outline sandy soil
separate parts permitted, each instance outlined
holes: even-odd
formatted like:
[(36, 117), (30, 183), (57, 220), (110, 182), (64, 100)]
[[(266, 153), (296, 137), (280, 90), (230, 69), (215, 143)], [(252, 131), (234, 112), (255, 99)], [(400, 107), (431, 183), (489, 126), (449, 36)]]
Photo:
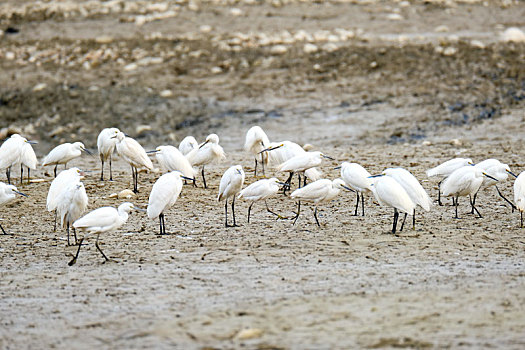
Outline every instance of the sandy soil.
[[(353, 217), (355, 198), (350, 192), (319, 208), (321, 228), (314, 223), (313, 209), (305, 206), (296, 226), (268, 215), (261, 204), (255, 206), (250, 224), (246, 222), (247, 203), (237, 202), (236, 215), (241, 227), (225, 230), (223, 204), (215, 202), (220, 175), (232, 164), (242, 164), (247, 174), (246, 184), (254, 181), (252, 159), (241, 150), (247, 128), (260, 124), (272, 139), (309, 143), (337, 159), (320, 167), (328, 179), (339, 176), (333, 167), (346, 160), (358, 162), (375, 174), (392, 165), (410, 169), (434, 198), (438, 185), (425, 177), (425, 170), (455, 156), (468, 156), (476, 161), (495, 157), (507, 163), (516, 174), (525, 169), (523, 131), (525, 91), (525, 45), (501, 41), (501, 33), (510, 26), (524, 27), (525, 4), (517, 2), (288, 2), (191, 3), (166, 1), (150, 5), (140, 2), (51, 2), (26, 7), (30, 2), (8, 1), (0, 6), (0, 135), (18, 132), (39, 142), (35, 150), (41, 158), (56, 144), (79, 139), (95, 150), (98, 131), (107, 126), (118, 126), (150, 149), (160, 144), (175, 144), (190, 133), (200, 139), (211, 132), (218, 133), (228, 156), (225, 162), (209, 168), (208, 189), (185, 186), (178, 202), (166, 215), (167, 236), (158, 236), (158, 223), (135, 211), (122, 229), (101, 237), (101, 248), (116, 262), (104, 263), (94, 244), (94, 236), (87, 239), (76, 266), (66, 265), (76, 246), (67, 247), (65, 231), (53, 232), (53, 215), (45, 211), (45, 201), (53, 170), (39, 168), (33, 178), (45, 180), (18, 187), (30, 196), (0, 209), (1, 225), (11, 234), (0, 237), (0, 348), (247, 348), (251, 349), (416, 348), (524, 348), (525, 241), (518, 217), (490, 188), (478, 196), (481, 219), (468, 214), (467, 199), (461, 199), (461, 220), (454, 219), (451, 204), (418, 214), (415, 231), (409, 228), (395, 236), (390, 234), (392, 211), (366, 199), (366, 217)], [(98, 158), (85, 156), (70, 163), (90, 171), (84, 180), (90, 199), (89, 209), (122, 203), (109, 195), (131, 187), (131, 175), (126, 163), (117, 158), (115, 182), (99, 182)], [(140, 174), (140, 195), (129, 200), (144, 208), (158, 173)], [(268, 202), (274, 211), (290, 216), (295, 207), (291, 198), (280, 195)], [(512, 181), (498, 185), (507, 198), (512, 198)]]

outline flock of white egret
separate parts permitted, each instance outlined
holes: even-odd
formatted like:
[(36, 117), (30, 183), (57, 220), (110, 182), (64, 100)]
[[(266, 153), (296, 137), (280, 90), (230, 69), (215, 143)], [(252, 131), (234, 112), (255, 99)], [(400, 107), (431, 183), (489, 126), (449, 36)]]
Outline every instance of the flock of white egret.
[[(258, 201), (264, 202), (267, 211), (280, 219), (292, 219), (294, 225), (299, 218), (301, 202), (311, 202), (314, 206), (314, 217), (318, 227), (317, 205), (334, 200), (342, 190), (355, 192), (357, 196), (354, 215), (358, 215), (359, 204), (365, 216), (364, 200), (366, 193), (372, 193), (379, 204), (394, 208), (392, 233), (396, 233), (399, 213), (406, 214), (399, 230), (403, 229), (407, 215), (413, 215), (412, 226), (415, 226), (416, 206), (428, 212), (432, 204), (430, 197), (415, 176), (404, 168), (389, 168), (374, 176), (357, 163), (344, 162), (334, 169), (340, 169), (341, 177), (332, 180), (324, 178), (317, 168), (325, 158), (334, 160), (321, 152), (309, 150), (308, 146), (303, 147), (291, 141), (271, 142), (260, 126), (254, 126), (247, 131), (244, 147), (255, 159), (255, 178), (259, 167), (265, 177), (243, 188), (246, 177), (242, 165), (233, 165), (225, 171), (220, 181), (217, 201), (224, 201), (226, 227), (237, 226), (235, 214), (235, 198), (243, 199), (249, 203), (247, 219), (249, 224), (252, 207)], [(133, 192), (138, 193), (138, 175), (140, 170), (154, 171), (153, 163), (148, 154), (154, 154), (163, 174), (155, 182), (150, 193), (146, 212), (150, 219), (159, 218), (160, 234), (166, 234), (165, 213), (177, 201), (186, 180), (196, 186), (196, 177), (200, 168), (204, 188), (207, 188), (204, 167), (227, 158), (216, 134), (210, 134), (201, 145), (191, 135), (183, 139), (178, 148), (170, 145), (160, 146), (148, 152), (135, 140), (116, 128), (106, 128), (101, 131), (96, 141), (101, 162), (100, 180), (104, 182), (104, 164), (109, 161), (110, 180), (113, 180), (112, 169), (112, 154), (116, 151), (122, 159), (130, 165), (133, 179)], [(57, 219), (66, 232), (69, 246), (71, 227), (79, 250), (68, 265), (73, 265), (77, 260), (83, 240), (91, 233), (97, 236), (95, 245), (105, 259), (109, 260), (99, 247), (98, 240), (101, 233), (116, 230), (125, 223), (131, 210), (143, 210), (128, 202), (122, 204), (116, 209), (112, 207), (102, 207), (83, 215), (88, 205), (88, 198), (83, 182), (83, 171), (75, 167), (57, 173), (58, 165), (67, 163), (80, 156), (83, 151), (91, 154), (82, 142), (58, 144), (42, 161), (42, 166), (54, 166), (55, 177), (49, 188), (46, 207), (48, 211), (55, 211), (55, 231)], [(475, 205), (477, 195), (481, 188), (494, 186), (499, 194), (512, 208), (520, 211), (522, 228), (525, 205), (525, 172), (517, 176), (510, 171), (509, 166), (495, 159), (489, 159), (475, 164), (469, 158), (454, 158), (427, 171), (427, 176), (439, 178), (438, 204), (442, 205), (441, 196), (452, 197), (456, 219), (458, 214), (459, 197), (470, 196), (471, 213), (482, 216)], [(13, 200), (17, 194), (27, 196), (11, 184), (11, 169), (20, 166), (20, 183), (23, 183), (23, 169), (27, 168), (29, 182), (31, 170), (35, 170), (38, 162), (30, 141), (17, 134), (12, 134), (0, 147), (0, 171), (6, 170), (8, 184), (0, 182), (0, 206)], [(291, 183), (295, 173), (298, 177), (298, 188), (288, 195), (297, 202), (297, 210), (294, 216), (289, 218), (281, 216), (270, 209), (266, 200), (281, 191), (284, 195), (291, 190)], [(497, 185), (507, 179), (509, 174), (516, 177), (514, 185), (514, 203), (503, 196)], [(276, 177), (266, 178), (265, 174), (269, 168), (279, 173), (288, 173), (288, 178), (283, 183)], [(228, 201), (231, 197), (232, 222), (228, 224)], [(76, 230), (85, 232), (84, 237), (77, 241)], [(2, 232), (6, 234), (4, 228), (0, 225)]]

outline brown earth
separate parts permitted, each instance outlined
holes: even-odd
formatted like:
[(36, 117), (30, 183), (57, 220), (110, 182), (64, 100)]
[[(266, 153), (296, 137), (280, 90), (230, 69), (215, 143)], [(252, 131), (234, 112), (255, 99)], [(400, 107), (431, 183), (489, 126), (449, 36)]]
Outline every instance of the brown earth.
[[(345, 160), (357, 161), (374, 174), (389, 166), (402, 166), (414, 173), (433, 197), (437, 191), (436, 183), (425, 178), (425, 170), (455, 156), (467, 156), (477, 161), (492, 157), (506, 162), (516, 174), (525, 169), (523, 133), (525, 90), (525, 44), (501, 41), (501, 33), (510, 26), (524, 27), (525, 4), (521, 2), (366, 1), (336, 2), (156, 2), (44, 2), (39, 5), (10, 0), (0, 5), (0, 129), (3, 138), (13, 131), (40, 142), (34, 147), (40, 158), (60, 142), (81, 140), (95, 150), (97, 133), (104, 127), (115, 125), (149, 148), (168, 143), (176, 145), (187, 134), (202, 140), (208, 133), (217, 132), (228, 155), (226, 162), (209, 168), (209, 190), (185, 186), (178, 202), (166, 213), (167, 236), (158, 236), (158, 223), (135, 211), (122, 229), (101, 237), (101, 248), (117, 262), (104, 263), (89, 236), (75, 266), (66, 265), (76, 247), (66, 247), (65, 232), (52, 230), (53, 215), (44, 209), (52, 170), (39, 168), (33, 178), (46, 180), (18, 187), (30, 195), (0, 209), (1, 224), (11, 235), (0, 237), (0, 348), (323, 348), (524, 348), (525, 241), (518, 217), (490, 188), (478, 196), (481, 219), (468, 214), (467, 199), (460, 199), (462, 220), (453, 219), (453, 207), (446, 205), (418, 215), (415, 231), (409, 227), (396, 236), (389, 233), (393, 212), (366, 199), (366, 217), (353, 216), (355, 196), (345, 193), (331, 203), (319, 207), (321, 228), (316, 227), (311, 208), (305, 206), (296, 225), (267, 215), (262, 204), (256, 205), (250, 224), (246, 223), (246, 202), (235, 203), (240, 228), (224, 229), (224, 205), (215, 201), (221, 174), (232, 164), (242, 164), (247, 174), (246, 184), (253, 182), (253, 160), (241, 150), (247, 128), (260, 124), (272, 140), (291, 140), (312, 145), (337, 159), (320, 167), (328, 179), (339, 176), (333, 167)], [(92, 171), (84, 180), (90, 199), (89, 209), (123, 202), (108, 196), (131, 186), (128, 165), (117, 159), (115, 182), (100, 182), (97, 158), (84, 157), (70, 163)], [(140, 194), (130, 201), (144, 208), (158, 173), (140, 174)], [(292, 199), (280, 196), (268, 201), (272, 209), (289, 216), (295, 208)], [(512, 198), (511, 180), (498, 186), (506, 196)]]

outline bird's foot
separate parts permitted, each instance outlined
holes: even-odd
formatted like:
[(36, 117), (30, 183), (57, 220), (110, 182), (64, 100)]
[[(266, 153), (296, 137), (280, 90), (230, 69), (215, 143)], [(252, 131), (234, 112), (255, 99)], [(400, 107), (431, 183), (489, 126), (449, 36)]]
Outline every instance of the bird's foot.
[(231, 224), (226, 224), (225, 226), (226, 228), (235, 227), (239, 227), (241, 226), (237, 224), (233, 224), (229, 225)]

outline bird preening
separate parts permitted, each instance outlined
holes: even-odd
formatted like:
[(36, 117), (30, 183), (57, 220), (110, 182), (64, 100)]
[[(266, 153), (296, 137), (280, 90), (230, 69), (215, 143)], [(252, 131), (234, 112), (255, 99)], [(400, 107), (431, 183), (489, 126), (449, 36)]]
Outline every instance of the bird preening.
[[(334, 168), (334, 159), (308, 145), (302, 146), (292, 141), (272, 142), (260, 126), (254, 126), (247, 131), (243, 146), (248, 157), (238, 164), (230, 166), (222, 165), (227, 157), (216, 133), (209, 134), (200, 145), (192, 135), (184, 138), (177, 147), (165, 144), (148, 151), (137, 141), (116, 128), (105, 128), (98, 135), (96, 142), (101, 165), (100, 176), (94, 184), (88, 170), (75, 166), (67, 170), (67, 163), (74, 161), (80, 164), (82, 151), (91, 154), (82, 142), (64, 143), (53, 148), (43, 159), (41, 167), (54, 166), (53, 177), (47, 194), (46, 209), (56, 215), (53, 231), (57, 231), (57, 221), (67, 236), (67, 245), (78, 245), (76, 253), (69, 262), (70, 267), (77, 262), (81, 248), (90, 236), (95, 235), (95, 247), (106, 261), (112, 260), (100, 247), (99, 240), (103, 234), (117, 230), (125, 224), (132, 210), (145, 211), (149, 220), (158, 220), (158, 234), (164, 236), (171, 232), (188, 229), (188, 221), (182, 219), (188, 208), (197, 205), (193, 195), (199, 191), (209, 200), (215, 196), (199, 187), (209, 188), (204, 169), (212, 166), (223, 173), (219, 183), (215, 206), (220, 209), (224, 201), (222, 226), (227, 228), (240, 226), (243, 219), (236, 216), (236, 199), (242, 199), (241, 205), (247, 209), (246, 223), (261, 226), (264, 216), (259, 214), (255, 221), (253, 207), (260, 202), (264, 202), (266, 218), (288, 220), (290, 226), (296, 225), (306, 202), (312, 205), (314, 223), (317, 229), (328, 226), (331, 220), (322, 220), (324, 216), (331, 218), (342, 208), (349, 208), (356, 221), (365, 220), (365, 205), (367, 216), (378, 215), (371, 202), (393, 209), (391, 233), (396, 234), (403, 230), (408, 216), (412, 217), (412, 230), (424, 230), (424, 213), (436, 209), (425, 188), (426, 182), (408, 169), (400, 167), (389, 167), (373, 176), (365, 167), (378, 169), (374, 163), (362, 165), (354, 161), (344, 161)], [(482, 218), (477, 197), (490, 195), (489, 189), (494, 188), (496, 196), (490, 197), (491, 205), (497, 197), (503, 199), (502, 204), (520, 212), (520, 227), (523, 227), (523, 212), (525, 208), (525, 173), (515, 175), (507, 164), (493, 158), (475, 163), (469, 158), (454, 158), (426, 170), (427, 178), (438, 178), (437, 205), (443, 205), (441, 197), (451, 197), (454, 208), (454, 220), (460, 218), (458, 210), (461, 197), (469, 197), (470, 213)], [(20, 192), (11, 182), (11, 170), (20, 167), (20, 184), (24, 185), (23, 170), (27, 168), (30, 187), (30, 172), (37, 169), (37, 157), (32, 147), (36, 142), (30, 141), (18, 134), (13, 134), (0, 147), (0, 170), (5, 170), (8, 184), (0, 182), (0, 206), (23, 206), (25, 201), (15, 201), (17, 195), (27, 198), (29, 191)], [(125, 201), (117, 207), (105, 206), (92, 210), (90, 196), (101, 199), (105, 186), (104, 166), (109, 162), (109, 180), (114, 181), (113, 167), (116, 161), (131, 167), (133, 192), (137, 195), (139, 188), (139, 173), (144, 170), (152, 174), (140, 184), (149, 194), (147, 208), (145, 203), (136, 205)], [(515, 178), (513, 202), (505, 196), (503, 185), (509, 179)], [(277, 203), (295, 204), (296, 209), (287, 215), (274, 210)], [(338, 202), (330, 208), (330, 214), (322, 215), (318, 207), (333, 201)], [(202, 187), (196, 184), (198, 171), (202, 176)], [(297, 187), (291, 190), (294, 175), (297, 175)], [(111, 185), (123, 185), (120, 176)], [(182, 202), (178, 202), (184, 187), (185, 192)], [(343, 194), (343, 191), (355, 192), (355, 195)], [(139, 215), (138, 220), (145, 221), (145, 216)], [(1, 232), (6, 235), (7, 231), (0, 225)], [(61, 163), (66, 169), (58, 172)], [(155, 169), (152, 157), (159, 167)], [(249, 164), (253, 164), (253, 177)], [(186, 181), (194, 185), (185, 187)], [(399, 226), (400, 214), (404, 215)], [(205, 226), (213, 225), (209, 220)]]

